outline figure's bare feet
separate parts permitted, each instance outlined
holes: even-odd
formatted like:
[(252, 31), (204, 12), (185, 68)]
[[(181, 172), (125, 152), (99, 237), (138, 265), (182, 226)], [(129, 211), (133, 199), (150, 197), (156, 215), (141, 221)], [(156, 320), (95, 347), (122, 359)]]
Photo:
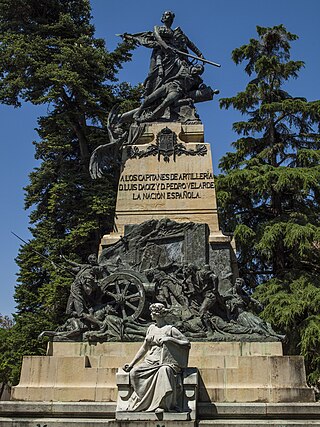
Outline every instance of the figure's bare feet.
[(155, 413), (163, 413), (164, 411), (164, 409), (159, 407), (155, 409)]

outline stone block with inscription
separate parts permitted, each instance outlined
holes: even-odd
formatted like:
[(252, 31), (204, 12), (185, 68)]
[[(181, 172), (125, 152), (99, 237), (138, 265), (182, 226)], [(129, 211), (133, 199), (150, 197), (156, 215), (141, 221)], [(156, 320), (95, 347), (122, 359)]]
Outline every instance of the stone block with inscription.
[(144, 133), (134, 144), (123, 148), (122, 165), (118, 189), (115, 219), (115, 233), (105, 237), (101, 244), (107, 244), (108, 240), (124, 234), (125, 224), (138, 224), (151, 219), (161, 219), (166, 217), (178, 222), (190, 222), (208, 224), (211, 236), (214, 236), (216, 240), (226, 241), (230, 240), (219, 231), (216, 198), (210, 144), (204, 142), (203, 126), (199, 124), (193, 125), (184, 125), (180, 123), (155, 123), (147, 125)]

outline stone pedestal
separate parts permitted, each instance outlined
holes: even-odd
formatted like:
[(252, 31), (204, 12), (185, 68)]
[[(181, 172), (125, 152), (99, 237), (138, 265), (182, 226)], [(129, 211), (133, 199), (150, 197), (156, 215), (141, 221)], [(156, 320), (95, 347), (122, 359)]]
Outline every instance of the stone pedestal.
[(166, 412), (162, 413), (148, 412), (133, 412), (127, 411), (128, 401), (132, 395), (133, 389), (130, 383), (130, 374), (119, 367), (116, 377), (116, 380), (118, 388), (118, 395), (116, 413), (116, 420), (156, 420), (160, 419), (162, 420), (191, 421), (196, 421), (197, 417), (197, 403), (199, 376), (198, 369), (194, 368), (183, 368), (181, 374), (182, 392), (179, 401), (180, 412)]
[(13, 402), (0, 402), (0, 427), (35, 427), (36, 425), (52, 427), (95, 427), (100, 425), (106, 427), (196, 427), (248, 426), (299, 427), (320, 426), (320, 405), (314, 402), (314, 393), (306, 384), (303, 358), (298, 356), (282, 356), (282, 345), (278, 342), (266, 343), (255, 342), (245, 343), (234, 342), (226, 343), (192, 343), (189, 359), (189, 366), (198, 366), (200, 375), (197, 414), (197, 421), (186, 421), (186, 414), (181, 414), (182, 419), (170, 419), (170, 413), (161, 419), (152, 414), (143, 419), (136, 414), (129, 420), (115, 419), (117, 394), (116, 377), (117, 368), (130, 360), (141, 343), (57, 343), (49, 343), (47, 357), (24, 357), (20, 384), (13, 389)]
[[(285, 402), (314, 402), (314, 391), (307, 386), (303, 358), (299, 356), (283, 356), (280, 342), (250, 343), (228, 342), (193, 342), (189, 357), (189, 366), (199, 368), (199, 403), (205, 405), (220, 402), (264, 402), (268, 403)], [(13, 388), (12, 396), (13, 400), (30, 401), (50, 401), (73, 402), (81, 401), (116, 402), (117, 397), (116, 373), (118, 368), (131, 360), (140, 346), (140, 343), (62, 343), (49, 343), (48, 356), (24, 357), (20, 381), (19, 385)]]

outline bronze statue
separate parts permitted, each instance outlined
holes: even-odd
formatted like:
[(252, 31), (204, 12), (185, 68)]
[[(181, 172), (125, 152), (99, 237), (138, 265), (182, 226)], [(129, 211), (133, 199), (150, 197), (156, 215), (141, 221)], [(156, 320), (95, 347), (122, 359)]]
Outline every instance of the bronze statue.
[(196, 112), (194, 104), (200, 102), (212, 100), (214, 95), (220, 92), (216, 89), (214, 90), (209, 86), (205, 85), (201, 77), (204, 70), (203, 64), (207, 63), (219, 67), (220, 65), (205, 59), (202, 53), (179, 27), (171, 29), (175, 15), (170, 11), (164, 11), (161, 21), (163, 25), (154, 27), (153, 31), (142, 32), (133, 34), (124, 33), (120, 35), (125, 41), (152, 49), (149, 72), (144, 82), (144, 100), (139, 108), (120, 114), (118, 105), (114, 106), (109, 113), (107, 123), (109, 142), (98, 146), (93, 152), (90, 159), (89, 170), (90, 174), (93, 179), (101, 178), (105, 173), (121, 163), (121, 146), (126, 145), (131, 146), (140, 137), (144, 130), (144, 123), (159, 121), (165, 121), (187, 123), (201, 123), (200, 119)]
[(96, 255), (94, 254), (89, 255), (87, 264), (80, 264), (62, 257), (72, 266), (73, 271), (77, 272), (76, 276), (71, 286), (71, 287), (66, 310), (66, 314), (82, 318), (87, 318), (88, 321), (97, 324), (96, 320), (91, 316), (90, 311), (97, 303), (99, 299), (99, 294), (98, 279), (102, 278), (103, 272), (107, 273), (106, 266), (99, 266)]
[[(194, 110), (193, 103), (211, 100), (214, 94), (220, 92), (205, 85), (200, 77), (203, 72), (203, 65), (193, 63), (196, 61), (217, 66), (221, 65), (205, 59), (202, 53), (197, 47), (186, 35), (180, 27), (172, 29), (175, 14), (170, 11), (164, 11), (161, 21), (163, 25), (154, 27), (153, 31), (142, 32), (133, 34), (125, 33), (121, 35), (124, 40), (152, 49), (149, 72), (144, 84), (145, 92), (145, 97), (144, 101), (139, 109), (124, 114), (120, 121), (132, 119), (139, 123), (159, 120), (182, 121), (198, 120)], [(181, 106), (188, 106), (182, 110)], [(196, 53), (192, 55), (189, 51)], [(192, 58), (192, 63), (188, 58)]]
[(79, 264), (72, 261), (67, 261), (77, 275), (71, 286), (67, 309), (68, 320), (55, 331), (45, 331), (40, 335), (56, 340), (121, 341), (137, 341), (142, 340), (150, 323), (149, 306), (154, 303), (162, 303), (166, 309), (170, 308), (170, 322), (191, 339), (200, 339), (231, 341), (276, 341), (285, 339), (282, 335), (276, 333), (269, 324), (254, 313), (262, 309), (262, 305), (245, 290), (243, 280), (239, 278), (225, 282), (226, 287), (220, 286), (224, 279), (230, 276), (229, 261), (221, 256), (215, 260), (197, 257), (197, 252), (208, 232), (201, 224), (189, 223), (180, 223), (164, 218), (160, 220), (151, 220), (141, 224), (130, 226), (120, 241), (102, 251), (98, 262), (95, 256), (91, 255), (86, 264)]

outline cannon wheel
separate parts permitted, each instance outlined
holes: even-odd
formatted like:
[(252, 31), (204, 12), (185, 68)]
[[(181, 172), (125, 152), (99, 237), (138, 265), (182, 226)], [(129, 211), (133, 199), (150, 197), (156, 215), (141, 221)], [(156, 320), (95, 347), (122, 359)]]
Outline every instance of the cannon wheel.
[(134, 319), (137, 319), (143, 312), (146, 307), (145, 277), (143, 275), (136, 272), (128, 271), (124, 271), (120, 272), (115, 272), (103, 279), (100, 286), (104, 296), (102, 301), (111, 305), (117, 311), (120, 316), (124, 319), (130, 316)]

